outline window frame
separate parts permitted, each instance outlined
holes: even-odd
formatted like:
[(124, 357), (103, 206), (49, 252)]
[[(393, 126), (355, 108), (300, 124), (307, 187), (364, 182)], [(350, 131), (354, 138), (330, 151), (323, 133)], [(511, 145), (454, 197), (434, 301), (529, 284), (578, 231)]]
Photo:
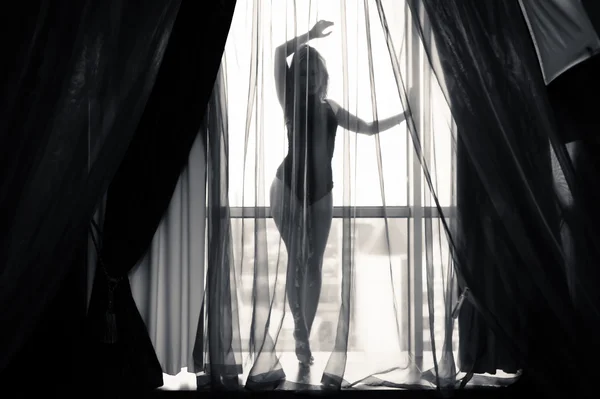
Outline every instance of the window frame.
[[(434, 206), (425, 206), (414, 205), (410, 206), (333, 206), (333, 218), (343, 218), (350, 214), (354, 218), (402, 218), (413, 219), (416, 217), (427, 218), (452, 217), (455, 210), (455, 207), (441, 207), (442, 212), (441, 215), (438, 208)], [(234, 219), (245, 218), (259, 219), (264, 218), (272, 218), (271, 208), (266, 206), (247, 206), (241, 207), (229, 207), (230, 218)]]

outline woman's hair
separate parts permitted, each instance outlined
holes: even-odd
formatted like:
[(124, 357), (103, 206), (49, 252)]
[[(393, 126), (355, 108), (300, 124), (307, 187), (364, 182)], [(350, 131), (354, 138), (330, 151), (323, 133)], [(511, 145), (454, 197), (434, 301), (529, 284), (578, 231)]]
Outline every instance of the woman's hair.
[(291, 64), (290, 70), (292, 79), (296, 79), (295, 69), (301, 62), (314, 64), (319, 72), (320, 83), (321, 83), (317, 94), (319, 98), (324, 99), (327, 94), (329, 79), (329, 75), (327, 69), (325, 60), (315, 48), (308, 45), (303, 45), (294, 53)]

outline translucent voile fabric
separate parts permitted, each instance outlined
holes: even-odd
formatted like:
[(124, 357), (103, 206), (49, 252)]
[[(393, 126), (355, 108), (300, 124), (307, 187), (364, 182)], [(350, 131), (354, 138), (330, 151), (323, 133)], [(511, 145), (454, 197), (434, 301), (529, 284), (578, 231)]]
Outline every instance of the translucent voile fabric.
[[(456, 142), (451, 114), (407, 5), (404, 1), (260, 1), (238, 0), (222, 64), (202, 131), (207, 138), (207, 269), (203, 340), (195, 347), (195, 360), (218, 387), (243, 374), (246, 386), (276, 383), (285, 378), (299, 382), (316, 381), (335, 388), (350, 388), (365, 385), (430, 388), (455, 386), (465, 374), (457, 364), (458, 338), (456, 323), (458, 288), (447, 233), (456, 211)], [(276, 49), (293, 38), (307, 33), (319, 19), (333, 22), (331, 35), (307, 43), (324, 58), (329, 77), (325, 102), (302, 90), (310, 76), (294, 64), (289, 51), (284, 107), (278, 101), (274, 69)], [(299, 334), (292, 305), (304, 309), (304, 322), (311, 324), (310, 343), (315, 364), (295, 377), (288, 370), (298, 371), (294, 336)], [(365, 135), (364, 125), (331, 128), (331, 115), (341, 123), (335, 104), (366, 122), (375, 121), (375, 135)], [(330, 197), (301, 195), (315, 189), (320, 178), (327, 177), (330, 161), (333, 186)], [(287, 153), (293, 180), (288, 186), (275, 176)], [(407, 111), (407, 121), (388, 127), (384, 120)], [(313, 321), (306, 313), (318, 295), (317, 284), (321, 285), (318, 309)], [(311, 66), (316, 53), (309, 52), (301, 61)], [(322, 267), (320, 273), (310, 272), (310, 264)], [(329, 230), (326, 242), (314, 238)], [(290, 293), (303, 299), (289, 301)], [(321, 263), (319, 245), (325, 246)]]
[[(563, 395), (568, 392), (591, 395), (589, 384), (595, 372), (584, 365), (599, 354), (596, 337), (598, 321), (597, 281), (599, 248), (598, 213), (598, 130), (585, 100), (567, 110), (565, 99), (559, 96), (571, 85), (578, 83), (580, 96), (597, 96), (597, 90), (585, 90), (585, 81), (577, 79), (577, 73), (587, 77), (589, 89), (597, 87), (597, 57), (563, 74), (546, 89), (531, 39), (517, 1), (411, 1), (410, 8), (417, 19), (428, 57), (451, 108), (456, 125), (457, 183), (457, 215), (448, 228), (456, 269), (464, 285), (470, 288), (467, 307), (474, 307), (470, 319), (487, 326), (490, 331), (466, 331), (461, 323), (461, 355), (481, 353), (485, 361), (469, 360), (476, 373), (520, 367), (548, 395)], [(494, 349), (496, 339), (508, 354), (503, 360)], [(476, 342), (477, 335), (487, 342)]]

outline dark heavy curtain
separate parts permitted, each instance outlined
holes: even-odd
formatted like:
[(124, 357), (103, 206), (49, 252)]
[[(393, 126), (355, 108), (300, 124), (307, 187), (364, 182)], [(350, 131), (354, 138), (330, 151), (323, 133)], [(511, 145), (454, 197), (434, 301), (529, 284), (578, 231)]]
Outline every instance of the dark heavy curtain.
[(600, 3), (596, 1), (592, 0), (582, 0), (582, 3), (597, 33), (600, 35)]
[[(198, 132), (221, 59), (236, 1), (206, 2), (200, 7), (194, 7), (195, 1), (185, 1), (181, 4), (154, 88), (127, 153), (108, 190), (105, 217), (102, 235), (101, 263), (97, 269), (89, 311), (90, 336), (92, 343), (92, 363), (98, 362), (92, 378), (103, 376), (102, 380), (115, 389), (132, 388), (152, 389), (162, 385), (162, 371), (143, 321), (133, 299), (127, 275), (144, 255), (167, 208)], [(110, 290), (113, 308), (109, 308)], [(109, 316), (105, 319), (106, 312), (115, 316)]]
[[(573, 163), (575, 184), (579, 195), (573, 198), (567, 190), (565, 198), (564, 220), (562, 234), (568, 249), (569, 262), (567, 270), (573, 300), (586, 323), (593, 324), (598, 316), (600, 305), (600, 290), (596, 287), (600, 277), (598, 262), (600, 255), (600, 247), (598, 243), (600, 220), (597, 207), (600, 202), (600, 190), (598, 183), (600, 172), (600, 121), (598, 117), (598, 101), (594, 100), (600, 92), (600, 55), (597, 54), (567, 71), (549, 84), (548, 91), (553, 110), (563, 137), (571, 138), (566, 145)], [(557, 181), (561, 190), (568, 182), (561, 178)]]
[[(52, 359), (38, 359), (45, 354), (30, 349), (20, 352), (42, 319), (46, 321), (41, 330), (51, 327), (60, 332), (64, 315), (41, 318), (69, 274), (83, 245), (85, 230), (98, 200), (107, 187), (123, 157), (150, 93), (178, 7), (176, 2), (130, 2), (89, 0), (73, 3), (42, 1), (32, 3), (25, 9), (3, 14), (12, 30), (3, 35), (5, 62), (2, 84), (0, 127), (0, 323), (0, 374), (9, 378), (15, 370), (5, 374), (11, 364), (39, 365), (44, 360), (51, 369)], [(40, 336), (39, 329), (35, 336), (49, 346), (58, 346), (51, 338)], [(14, 357), (19, 353), (23, 356), (33, 355), (26, 363)], [(145, 13), (138, 12), (143, 5)]]
[[(598, 318), (592, 306), (586, 313), (588, 324), (581, 324), (581, 314), (574, 307), (567, 283), (567, 273), (570, 269), (569, 247), (561, 234), (561, 226), (577, 231), (576, 239), (587, 241), (589, 248), (597, 248), (598, 236), (590, 216), (597, 213), (585, 181), (575, 173), (566, 146), (561, 142), (531, 41), (517, 1), (413, 0), (410, 5), (422, 28), (425, 23), (433, 30), (433, 40), (422, 34), (430, 61), (443, 87), (457, 125), (457, 217), (446, 225), (462, 287), (468, 287), (470, 291), (459, 317), (461, 338), (460, 355), (462, 367), (476, 373), (521, 369), (537, 383), (544, 385), (548, 393), (564, 393), (563, 388), (576, 389), (590, 383), (584, 363), (586, 356), (596, 356), (592, 322)], [(563, 189), (574, 205), (567, 207), (558, 197), (553, 175), (560, 175)], [(585, 273), (571, 273), (575, 292), (586, 295), (579, 282), (586, 279)]]

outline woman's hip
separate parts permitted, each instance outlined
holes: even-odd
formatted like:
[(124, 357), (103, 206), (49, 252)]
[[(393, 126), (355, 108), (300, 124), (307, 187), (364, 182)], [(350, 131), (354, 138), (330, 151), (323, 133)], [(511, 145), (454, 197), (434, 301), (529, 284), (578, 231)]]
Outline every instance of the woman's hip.
[(283, 181), (277, 177), (275, 177), (271, 185), (270, 192), (270, 201), (272, 209), (285, 209), (289, 211), (306, 211), (317, 214), (328, 213), (332, 213), (333, 205), (333, 199), (331, 190), (319, 196), (317, 200), (315, 200), (309, 196), (304, 196), (300, 197)]

